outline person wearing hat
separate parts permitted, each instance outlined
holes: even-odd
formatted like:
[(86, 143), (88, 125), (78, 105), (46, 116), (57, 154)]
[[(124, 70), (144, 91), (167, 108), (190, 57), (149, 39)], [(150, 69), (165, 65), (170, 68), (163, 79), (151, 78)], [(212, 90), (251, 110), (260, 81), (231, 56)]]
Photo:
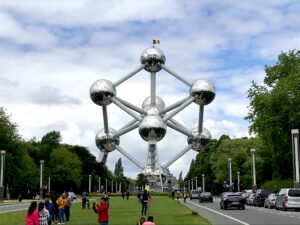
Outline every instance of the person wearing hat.
[(102, 197), (100, 203), (100, 204), (93, 203), (93, 208), (94, 212), (98, 214), (98, 219), (99, 225), (108, 225), (109, 220), (108, 209), (109, 208), (107, 203), (106, 202), (106, 198), (104, 197)]

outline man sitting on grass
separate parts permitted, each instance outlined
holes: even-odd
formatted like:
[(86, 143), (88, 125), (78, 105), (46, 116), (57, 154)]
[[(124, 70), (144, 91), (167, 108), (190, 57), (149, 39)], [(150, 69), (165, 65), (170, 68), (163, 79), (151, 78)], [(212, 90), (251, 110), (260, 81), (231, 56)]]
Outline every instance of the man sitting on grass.
[(156, 224), (152, 221), (154, 220), (153, 216), (148, 216), (147, 222), (144, 222), (143, 225), (154, 225)]

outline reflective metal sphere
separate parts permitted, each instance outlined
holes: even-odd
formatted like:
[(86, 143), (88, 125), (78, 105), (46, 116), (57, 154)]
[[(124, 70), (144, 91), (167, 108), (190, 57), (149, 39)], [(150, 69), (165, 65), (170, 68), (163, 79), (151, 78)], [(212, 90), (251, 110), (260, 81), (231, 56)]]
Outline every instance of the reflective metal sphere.
[(166, 60), (165, 56), (162, 50), (153, 46), (154, 47), (147, 48), (142, 54), (140, 59), (141, 63), (146, 65), (145, 70), (149, 72), (157, 72), (161, 70), (159, 63), (164, 64)]
[(211, 138), (211, 133), (205, 128), (203, 128), (201, 135), (198, 131), (198, 128), (193, 128), (192, 131), (192, 137), (188, 137), (187, 142), (192, 145), (192, 149), (199, 152), (200, 150), (201, 152), (202, 147), (205, 146), (212, 137)]
[(119, 145), (120, 140), (118, 139), (120, 138), (115, 136), (116, 132), (114, 129), (110, 128), (108, 134), (105, 133), (104, 129), (102, 129), (96, 134), (95, 141), (97, 146), (100, 151), (102, 151), (106, 150), (107, 152), (111, 152), (114, 150), (115, 150), (116, 145)]
[(152, 140), (159, 142), (158, 141), (162, 140), (166, 133), (166, 125), (160, 116), (156, 115), (146, 115), (143, 119), (139, 126), (139, 133), (143, 140), (147, 141)]
[(116, 94), (116, 90), (112, 83), (108, 80), (102, 79), (95, 81), (92, 85), (90, 89), (90, 96), (93, 102), (98, 105), (103, 106), (109, 105), (111, 102), (109, 98), (110, 97), (114, 97)]
[(210, 81), (206, 79), (200, 79), (196, 81), (195, 81), (190, 90), (190, 95), (193, 96), (197, 96), (196, 100), (195, 98), (195, 103), (199, 105), (206, 105), (210, 103), (214, 100), (215, 96), (215, 88), (214, 84)]
[(158, 114), (162, 112), (162, 111), (165, 107), (165, 104), (163, 100), (158, 96), (156, 96), (155, 102), (155, 106), (151, 105), (151, 98), (150, 96), (148, 97), (143, 101), (142, 108), (143, 109), (145, 113), (150, 114), (156, 114), (157, 110), (159, 112)]

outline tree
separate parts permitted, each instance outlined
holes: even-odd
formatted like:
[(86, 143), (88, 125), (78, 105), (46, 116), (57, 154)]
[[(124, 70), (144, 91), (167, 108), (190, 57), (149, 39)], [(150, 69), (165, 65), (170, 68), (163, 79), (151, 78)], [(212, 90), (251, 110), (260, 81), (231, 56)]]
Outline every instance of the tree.
[(46, 144), (54, 148), (58, 146), (62, 140), (62, 139), (61, 135), (59, 131), (51, 131), (49, 132), (43, 136), (41, 140), (41, 144)]
[(143, 187), (145, 187), (145, 185), (149, 183), (148, 182), (146, 175), (142, 173), (139, 173), (136, 180), (136, 184), (139, 188), (140, 191)]
[(182, 173), (182, 170), (179, 175), (178, 181), (178, 185), (180, 189), (183, 188), (184, 184)]
[(120, 159), (116, 162), (115, 166), (114, 175), (118, 177), (122, 177), (124, 176), (122, 162), (121, 158), (118, 158)]
[(281, 53), (278, 57), (278, 62), (273, 66), (266, 66), (265, 69), (266, 75), (263, 85), (259, 85), (254, 82), (248, 91), (248, 97), (250, 101), (249, 112), (246, 118), (251, 124), (250, 128), (250, 132), (255, 133), (263, 140), (265, 146), (269, 149), (270, 154), (264, 159), (272, 163), (272, 174), (274, 179), (286, 179), (292, 177), (293, 165), (292, 160), (291, 129), (300, 128), (300, 51), (293, 50), (286, 53)]

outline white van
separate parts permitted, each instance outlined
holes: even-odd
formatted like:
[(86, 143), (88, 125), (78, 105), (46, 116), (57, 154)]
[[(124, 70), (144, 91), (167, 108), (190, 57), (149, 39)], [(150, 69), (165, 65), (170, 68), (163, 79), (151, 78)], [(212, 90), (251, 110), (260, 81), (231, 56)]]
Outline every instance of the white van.
[(285, 211), (288, 209), (300, 209), (300, 189), (290, 188), (283, 188), (285, 189), (281, 189), (276, 198), (275, 203), (275, 207), (277, 210), (281, 208)]
[(190, 200), (194, 199), (198, 199), (199, 197), (199, 191), (195, 189), (194, 189), (190, 191)]

